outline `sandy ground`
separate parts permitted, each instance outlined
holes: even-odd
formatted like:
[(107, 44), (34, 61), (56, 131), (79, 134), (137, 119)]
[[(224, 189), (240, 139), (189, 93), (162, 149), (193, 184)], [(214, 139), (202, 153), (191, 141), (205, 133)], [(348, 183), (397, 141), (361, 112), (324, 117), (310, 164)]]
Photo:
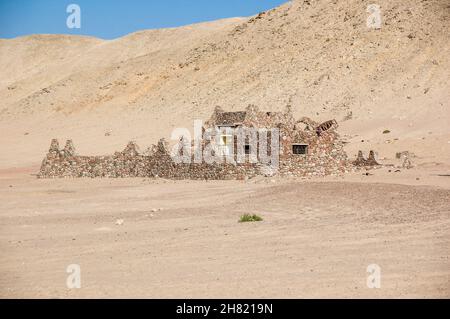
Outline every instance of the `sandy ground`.
[(393, 158), (396, 152), (409, 151), (430, 162), (450, 163), (450, 99), (449, 80), (450, 56), (449, 7), (447, 1), (379, 0), (383, 23), (381, 30), (369, 29), (366, 23), (370, 1), (352, 0), (337, 2), (333, 0), (309, 1), (295, 0), (267, 12), (257, 19), (235, 18), (169, 29), (141, 31), (109, 41), (87, 37), (60, 35), (35, 35), (0, 41), (0, 169), (29, 166), (40, 162), (48, 149), (51, 138), (72, 139), (80, 155), (110, 154), (123, 149), (129, 140), (135, 140), (143, 150), (163, 137), (169, 140), (174, 128), (189, 128), (192, 132), (194, 119), (207, 120), (217, 104), (226, 110), (244, 110), (249, 103), (267, 111), (282, 111), (289, 103), (296, 118), (307, 116), (320, 122), (336, 118), (340, 126), (338, 131), (348, 142), (349, 156), (356, 156), (358, 150), (377, 150), (381, 157)]
[[(292, 1), (258, 17), (229, 19), (170, 29), (141, 31), (109, 41), (87, 37), (55, 35), (33, 35), (0, 41), (0, 297), (40, 297), (44, 298), (111, 297), (450, 297), (450, 103), (449, 1), (379, 0), (383, 24), (380, 30), (367, 28), (367, 7), (372, 1)], [(198, 182), (139, 179), (97, 180), (38, 180), (34, 176), (53, 138), (73, 140), (79, 155), (107, 155), (123, 149), (129, 140), (135, 140), (143, 150), (163, 137), (169, 140), (173, 128), (192, 128), (194, 119), (207, 120), (216, 105), (226, 110), (243, 110), (249, 103), (268, 111), (280, 111), (290, 104), (296, 118), (308, 116), (318, 121), (336, 119), (350, 160), (360, 151), (376, 150), (383, 165), (401, 165), (395, 154), (406, 150), (415, 154), (411, 171), (388, 166), (367, 175), (359, 173), (313, 180), (256, 179), (247, 181)], [(66, 267), (72, 263), (81, 265), (82, 289), (66, 289)], [(366, 288), (367, 266), (375, 263), (382, 267), (381, 289)], [(243, 213), (255, 213), (265, 218), (261, 223), (237, 223)]]
[[(398, 179), (406, 185), (359, 181), (359, 173), (345, 178), (356, 181), (340, 180), (295, 181), (259, 178), (247, 181), (221, 181), (211, 182), (138, 179), (114, 179), (40, 180), (30, 175), (34, 168), (24, 171), (16, 170), (2, 171), (0, 182), (0, 240), (1, 250), (0, 273), (0, 297), (74, 298), (103, 297), (199, 298), (230, 297), (244, 298), (365, 297), (373, 298), (450, 297), (450, 188), (449, 177), (438, 177), (444, 181), (441, 186), (407, 185), (416, 182), (413, 172)], [(81, 270), (81, 289), (68, 289), (66, 285), (66, 266), (79, 263)], [(368, 289), (366, 283), (367, 275), (366, 268), (370, 263), (381, 266), (381, 289)], [(265, 218), (262, 222), (238, 223), (239, 216), (245, 213), (255, 213)], [(116, 225), (117, 219), (123, 219), (123, 225)], [(379, 171), (367, 179), (384, 173)]]

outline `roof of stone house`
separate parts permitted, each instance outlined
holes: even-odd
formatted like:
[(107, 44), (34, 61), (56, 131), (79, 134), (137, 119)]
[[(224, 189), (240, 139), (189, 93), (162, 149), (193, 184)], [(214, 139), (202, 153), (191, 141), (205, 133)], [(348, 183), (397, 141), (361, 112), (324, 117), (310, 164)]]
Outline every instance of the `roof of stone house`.
[(246, 116), (246, 112), (244, 111), (240, 111), (236, 112), (226, 112), (218, 113), (217, 116), (216, 121), (216, 125), (233, 125), (242, 123), (245, 120)]

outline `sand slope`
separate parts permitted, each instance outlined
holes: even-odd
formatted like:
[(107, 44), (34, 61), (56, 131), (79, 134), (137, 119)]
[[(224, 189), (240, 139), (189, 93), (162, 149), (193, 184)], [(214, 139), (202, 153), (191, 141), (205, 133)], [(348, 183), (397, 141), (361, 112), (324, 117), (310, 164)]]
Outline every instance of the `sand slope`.
[[(359, 149), (376, 149), (382, 157), (392, 158), (396, 151), (409, 150), (420, 156), (422, 162), (450, 163), (449, 106), (449, 7), (445, 1), (380, 1), (383, 23), (381, 30), (368, 29), (366, 25), (368, 2), (354, 0), (343, 2), (325, 0), (321, 1), (295, 1), (269, 11), (257, 17), (231, 19), (171, 29), (142, 31), (111, 41), (75, 36), (38, 35), (0, 41), (0, 116), (2, 153), (0, 157), (0, 167), (24, 166), (39, 163), (52, 137), (73, 138), (80, 152), (88, 154), (108, 153), (123, 147), (128, 140), (135, 139), (145, 148), (162, 136), (169, 137), (173, 127), (192, 127), (192, 118), (206, 119), (215, 106), (236, 110), (253, 103), (266, 110), (279, 110), (291, 103), (297, 116), (305, 115), (324, 120), (335, 118), (341, 122), (341, 131), (350, 142), (348, 149), (352, 156)], [(105, 137), (105, 131), (111, 131), (111, 137)], [(391, 134), (381, 134), (387, 128)]]

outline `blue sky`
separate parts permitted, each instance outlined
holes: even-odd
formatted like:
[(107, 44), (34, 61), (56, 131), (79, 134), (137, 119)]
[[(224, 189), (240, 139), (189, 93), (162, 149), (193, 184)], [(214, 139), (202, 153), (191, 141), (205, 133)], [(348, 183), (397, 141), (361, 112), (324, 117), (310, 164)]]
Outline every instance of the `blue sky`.
[[(209, 21), (223, 18), (241, 16), (249, 16), (274, 7), (286, 2), (288, 0), (70, 0), (0, 0), (0, 38), (12, 38), (23, 35), (44, 33), (49, 34), (76, 34), (89, 35), (107, 39), (116, 38), (138, 30), (178, 26), (205, 21)], [(81, 29), (69, 29), (66, 24), (67, 17), (71, 14), (66, 12), (67, 5), (72, 4), (78, 4), (81, 9)]]

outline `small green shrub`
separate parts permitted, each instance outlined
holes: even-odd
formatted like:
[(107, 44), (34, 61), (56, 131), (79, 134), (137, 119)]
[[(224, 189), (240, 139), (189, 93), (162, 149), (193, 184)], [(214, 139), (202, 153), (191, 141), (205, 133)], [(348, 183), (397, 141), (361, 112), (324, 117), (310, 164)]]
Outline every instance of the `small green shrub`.
[(250, 222), (263, 221), (262, 217), (259, 216), (255, 214), (251, 215), (249, 214), (245, 214), (241, 216), (239, 222)]
[(383, 131), (383, 134), (389, 134), (390, 132), (390, 130), (387, 130), (387, 129)]

